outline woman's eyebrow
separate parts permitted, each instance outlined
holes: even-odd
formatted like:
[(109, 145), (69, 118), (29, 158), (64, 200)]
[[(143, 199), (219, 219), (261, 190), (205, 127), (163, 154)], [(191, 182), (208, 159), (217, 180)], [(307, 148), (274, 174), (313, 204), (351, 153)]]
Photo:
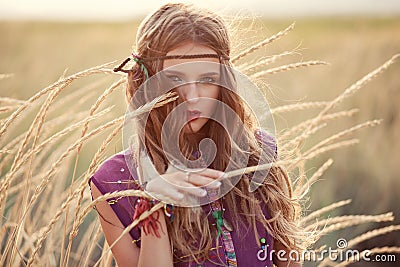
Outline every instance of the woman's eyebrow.
[(168, 74), (166, 75), (171, 74), (183, 75), (185, 74), (179, 71), (173, 70), (164, 70), (162, 71), (164, 74)]
[[(173, 70), (165, 70), (163, 71), (165, 75), (171, 75), (169, 74), (180, 75), (184, 76), (187, 74), (179, 71)], [(205, 73), (200, 73), (199, 76), (209, 76), (218, 75), (221, 73), (217, 72), (207, 72)]]
[(201, 76), (213, 76), (221, 74), (218, 72), (208, 72), (206, 73), (202, 73)]

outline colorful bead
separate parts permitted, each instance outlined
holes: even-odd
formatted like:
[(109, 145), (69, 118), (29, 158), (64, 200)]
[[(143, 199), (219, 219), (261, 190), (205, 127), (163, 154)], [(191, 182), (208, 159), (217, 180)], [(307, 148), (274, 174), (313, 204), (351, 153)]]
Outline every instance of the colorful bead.
[(174, 206), (170, 204), (165, 204), (164, 207), (164, 212), (166, 216), (170, 218), (170, 220), (171, 222), (174, 218)]
[(266, 240), (263, 236), (262, 238), (260, 238), (261, 245), (261, 249), (265, 250), (263, 249), (265, 249)]

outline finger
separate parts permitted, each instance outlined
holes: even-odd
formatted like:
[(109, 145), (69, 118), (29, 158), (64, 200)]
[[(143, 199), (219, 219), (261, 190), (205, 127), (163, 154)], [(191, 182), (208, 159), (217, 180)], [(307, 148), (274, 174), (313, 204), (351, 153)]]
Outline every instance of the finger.
[(180, 191), (184, 193), (188, 193), (199, 197), (203, 197), (207, 195), (207, 191), (199, 187), (187, 182), (183, 181), (179, 181), (177, 187), (179, 190)]
[(195, 173), (190, 173), (189, 176), (188, 182), (196, 186), (208, 186), (212, 188), (218, 188), (221, 184), (221, 182), (217, 181), (214, 179)]
[(185, 178), (180, 179), (176, 179), (173, 181), (167, 181), (163, 182), (159, 181), (154, 191), (159, 192), (164, 195), (178, 201), (183, 199), (185, 193), (188, 193), (197, 196), (202, 197), (206, 196), (207, 192), (203, 189), (190, 183), (182, 179), (187, 179), (185, 173)]
[(161, 200), (165, 200), (164, 197), (170, 198), (171, 199), (175, 201), (179, 201), (179, 200), (183, 199), (184, 195), (181, 193), (179, 191), (175, 186), (166, 181), (161, 179), (156, 179), (158, 180), (154, 180), (150, 181), (146, 187), (146, 191), (151, 195), (156, 198)]
[(194, 170), (194, 173), (209, 177), (209, 178), (216, 179), (222, 179), (227, 177), (227, 174), (224, 172), (218, 170), (207, 168), (199, 172), (195, 172)]
[[(177, 202), (181, 201), (184, 197), (184, 194), (180, 193), (178, 189), (173, 186), (164, 186), (162, 189), (157, 192), (152, 191), (154, 192), (149, 191), (150, 196), (153, 192), (155, 197), (158, 199), (163, 200), (167, 202), (169, 202), (169, 199), (173, 200), (173, 201)], [(170, 198), (168, 199), (162, 199), (165, 197)]]

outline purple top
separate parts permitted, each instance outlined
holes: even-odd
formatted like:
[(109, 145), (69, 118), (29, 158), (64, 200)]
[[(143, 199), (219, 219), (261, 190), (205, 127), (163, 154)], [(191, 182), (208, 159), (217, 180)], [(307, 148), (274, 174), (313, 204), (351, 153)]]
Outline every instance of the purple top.
[[(92, 176), (91, 180), (96, 186), (102, 194), (130, 189), (139, 189), (138, 183), (138, 176), (136, 172), (136, 165), (132, 168), (128, 168), (125, 157), (132, 156), (125, 150), (108, 158)], [(240, 224), (242, 236), (238, 236), (238, 231), (234, 228), (231, 234), (236, 255), (238, 266), (254, 267), (259, 266), (272, 267), (272, 262), (270, 257), (262, 257), (266, 254), (261, 252), (261, 247), (257, 245), (252, 225), (245, 227)], [(132, 223), (132, 219), (134, 212), (133, 204), (138, 197), (124, 197), (119, 199), (113, 198), (108, 199), (110, 205), (117, 216), (125, 227)], [(203, 263), (201, 267), (210, 267), (226, 265), (223, 243), (223, 238), (220, 234), (219, 241), (219, 247), (210, 251), (210, 259)], [(257, 230), (260, 238), (265, 237), (264, 244), (269, 252), (273, 249), (273, 238), (267, 233), (262, 224), (257, 222)], [(186, 267), (199, 266), (194, 262), (185, 262), (184, 259), (174, 258), (174, 266), (179, 267)], [(215, 220), (210, 211), (210, 204), (202, 205), (202, 207), (211, 225)], [(130, 235), (134, 241), (140, 239), (140, 228), (134, 227), (130, 232)], [(271, 137), (262, 132), (256, 132), (262, 134), (257, 136), (265, 143), (269, 143), (271, 147)], [(223, 217), (229, 221), (232, 221), (232, 216), (227, 208), (224, 212)], [(265, 206), (261, 206), (266, 218), (270, 218)], [(140, 240), (135, 243), (140, 248)], [(213, 248), (217, 247), (214, 239), (213, 244)]]

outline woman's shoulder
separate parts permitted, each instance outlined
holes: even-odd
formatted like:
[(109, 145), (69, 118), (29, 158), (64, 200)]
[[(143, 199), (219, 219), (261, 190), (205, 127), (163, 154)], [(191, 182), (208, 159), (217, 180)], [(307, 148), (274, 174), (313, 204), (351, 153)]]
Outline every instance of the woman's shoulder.
[(125, 150), (111, 156), (104, 161), (97, 170), (92, 176), (89, 182), (92, 181), (96, 186), (103, 194), (108, 192), (112, 192), (117, 190), (132, 189), (137, 189), (137, 171), (136, 169), (137, 165), (134, 159), (129, 150)]

